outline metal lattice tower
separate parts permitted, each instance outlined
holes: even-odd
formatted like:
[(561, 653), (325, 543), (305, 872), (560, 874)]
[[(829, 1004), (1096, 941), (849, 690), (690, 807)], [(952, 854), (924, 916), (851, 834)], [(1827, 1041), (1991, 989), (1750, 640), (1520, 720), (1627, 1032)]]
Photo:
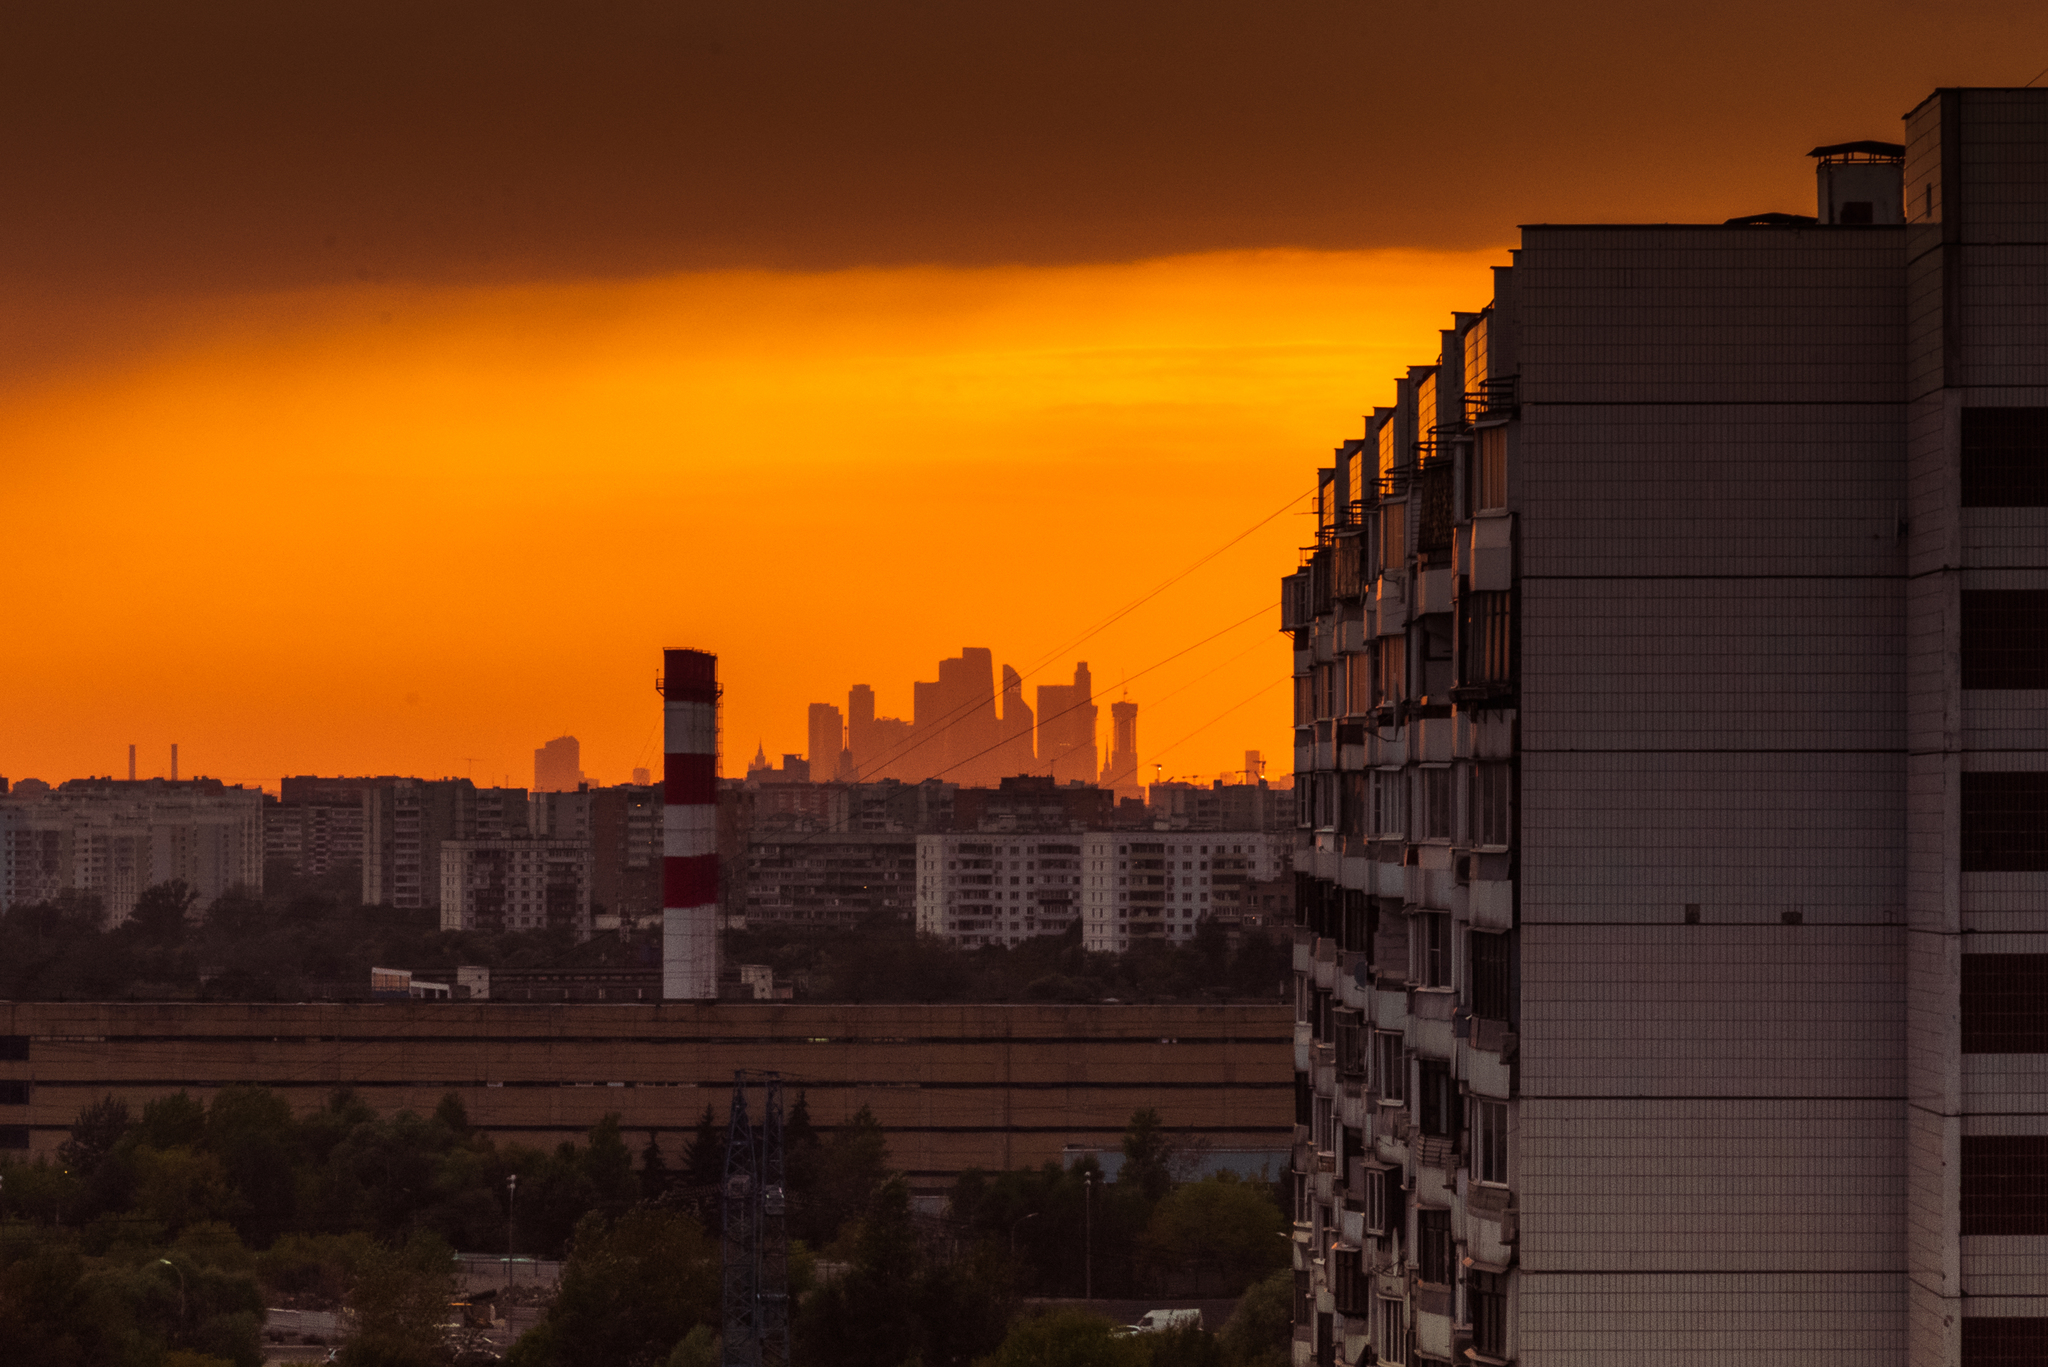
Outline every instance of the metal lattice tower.
[(723, 1367), (789, 1367), (789, 1315), (783, 1112), (779, 1073), (759, 1073), (764, 1091), (762, 1123), (758, 1130), (749, 1125), (746, 1094), (749, 1075), (741, 1070), (735, 1076), (722, 1192), (723, 1314), (724, 1330)]
[(758, 1155), (754, 1134), (749, 1122), (744, 1074), (737, 1074), (731, 1106), (722, 1190), (723, 1320), (723, 1367), (760, 1367), (761, 1357), (757, 1311), (759, 1234)]

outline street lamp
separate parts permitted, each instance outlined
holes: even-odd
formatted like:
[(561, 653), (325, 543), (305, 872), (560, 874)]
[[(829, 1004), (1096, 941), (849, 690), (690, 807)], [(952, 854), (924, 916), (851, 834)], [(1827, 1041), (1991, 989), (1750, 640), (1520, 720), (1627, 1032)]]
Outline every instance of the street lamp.
[(1084, 1175), (1084, 1300), (1092, 1302), (1092, 1195), (1099, 1177), (1099, 1171), (1090, 1168)]
[(507, 1291), (511, 1289), (514, 1276), (514, 1245), (517, 1175), (511, 1174), (507, 1177), (508, 1198), (507, 1221), (507, 1253), (506, 1257), (507, 1273)]
[(177, 1265), (166, 1258), (158, 1258), (157, 1262), (163, 1265), (168, 1266), (178, 1275), (180, 1288), (180, 1325), (184, 1324), (186, 1317), (186, 1281), (184, 1273)]
[(1023, 1216), (1013, 1223), (1011, 1235), (1011, 1250), (1013, 1261), (1016, 1255), (1016, 1239), (1017, 1231), (1021, 1224), (1031, 1219), (1038, 1217), (1038, 1212), (1034, 1211)]

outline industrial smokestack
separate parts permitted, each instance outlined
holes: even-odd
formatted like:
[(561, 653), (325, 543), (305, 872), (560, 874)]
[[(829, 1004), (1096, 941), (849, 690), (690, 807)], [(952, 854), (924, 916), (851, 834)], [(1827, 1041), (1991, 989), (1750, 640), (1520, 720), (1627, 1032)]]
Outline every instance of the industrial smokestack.
[(170, 778), (174, 783), (178, 778), (178, 746), (175, 742), (171, 744)]
[(665, 701), (663, 991), (665, 1000), (715, 1000), (718, 988), (717, 906), (718, 902), (717, 832), (718, 692), (715, 655), (685, 648), (664, 651), (664, 673), (658, 685)]
[(128, 747), (128, 781), (132, 782), (136, 781), (137, 773), (137, 746), (131, 742)]

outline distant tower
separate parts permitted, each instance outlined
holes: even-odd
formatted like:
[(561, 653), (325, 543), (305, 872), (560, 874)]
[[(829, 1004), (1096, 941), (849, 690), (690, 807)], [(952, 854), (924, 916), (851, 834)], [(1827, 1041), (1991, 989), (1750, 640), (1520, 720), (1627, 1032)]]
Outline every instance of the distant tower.
[(1138, 704), (1126, 700), (1112, 703), (1110, 709), (1112, 716), (1112, 741), (1111, 752), (1102, 775), (1101, 786), (1114, 790), (1118, 797), (1143, 797), (1144, 793), (1138, 777), (1139, 766), (1137, 740)]
[(719, 887), (717, 848), (718, 691), (715, 655), (693, 650), (671, 649), (664, 651), (664, 671), (658, 686), (665, 700), (663, 991), (664, 999), (716, 1000), (718, 978), (717, 912)]
[(819, 782), (828, 781), (838, 773), (844, 745), (844, 731), (839, 708), (829, 703), (812, 703), (808, 711), (808, 747), (807, 758), (812, 779)]
[(574, 736), (564, 735), (548, 742), (534, 752), (534, 792), (575, 792), (583, 777), (580, 767), (580, 745)]
[(128, 747), (128, 781), (133, 782), (137, 780), (137, 746), (131, 742)]
[(172, 742), (170, 760), (170, 778), (174, 783), (178, 778), (178, 744)]
[(1035, 766), (1035, 715), (1024, 699), (1022, 677), (1013, 667), (1004, 664), (1002, 671), (1001, 747), (997, 753), (999, 761), (996, 770), (998, 778), (1032, 774)]

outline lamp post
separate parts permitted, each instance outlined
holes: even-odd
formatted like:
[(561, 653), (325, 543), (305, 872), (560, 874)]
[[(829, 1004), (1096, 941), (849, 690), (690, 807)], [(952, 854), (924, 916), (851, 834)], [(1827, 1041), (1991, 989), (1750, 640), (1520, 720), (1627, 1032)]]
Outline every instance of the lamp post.
[(1016, 1255), (1016, 1237), (1018, 1229), (1023, 1223), (1038, 1216), (1038, 1212), (1031, 1212), (1021, 1217), (1013, 1223), (1011, 1234), (1011, 1250), (1013, 1261)]
[(180, 1324), (182, 1328), (186, 1318), (186, 1280), (181, 1268), (166, 1258), (158, 1258), (157, 1262), (163, 1265), (171, 1267), (178, 1276), (180, 1288)]
[(517, 1175), (511, 1173), (507, 1179), (508, 1197), (507, 1220), (507, 1279), (506, 1284), (508, 1293), (512, 1286), (514, 1275), (514, 1245)]
[(1084, 1300), (1092, 1302), (1092, 1194), (1099, 1176), (1097, 1170), (1091, 1169), (1084, 1174)]

